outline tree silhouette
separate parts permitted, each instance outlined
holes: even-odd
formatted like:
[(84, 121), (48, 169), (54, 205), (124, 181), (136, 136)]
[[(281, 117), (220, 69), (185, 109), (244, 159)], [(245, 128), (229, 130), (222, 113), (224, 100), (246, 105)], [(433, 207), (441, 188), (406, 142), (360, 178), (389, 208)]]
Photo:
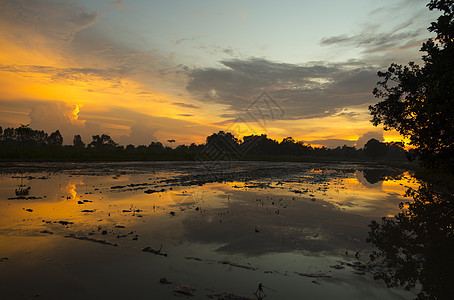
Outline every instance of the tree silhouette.
[(239, 141), (233, 134), (229, 132), (219, 131), (218, 133), (214, 133), (206, 138), (206, 144), (211, 146), (215, 145), (220, 149), (227, 152), (234, 152), (239, 151)]
[(131, 152), (136, 150), (135, 146), (131, 144), (128, 144), (125, 149), (126, 151)]
[(305, 147), (302, 142), (298, 142), (291, 137), (287, 137), (283, 139), (279, 145), (280, 147), (280, 153), (282, 154), (291, 155), (295, 155), (302, 154), (302, 151)]
[(453, 119), (454, 113), (454, 2), (445, 0), (433, 0), (427, 5), (430, 10), (438, 9), (443, 13), (436, 22), (432, 23), (428, 30), (437, 34), (437, 38), (427, 40), (422, 46), (421, 51), (428, 53), (422, 57), (424, 63), (422, 67), (412, 62), (405, 66), (392, 64), (386, 72), (378, 72), (378, 76), (384, 79), (377, 83), (378, 87), (374, 89), (373, 93), (376, 97), (384, 100), (369, 108), (373, 117), (372, 121), (375, 126), (383, 123), (385, 130), (394, 129), (410, 139), (410, 145), (415, 145), (415, 156), (420, 158), (424, 166), (435, 167), (445, 164), (454, 171), (454, 123)]
[(265, 134), (259, 136), (255, 135), (245, 136), (243, 138), (243, 143), (241, 144), (242, 148), (246, 145), (249, 149), (247, 153), (258, 155), (275, 155), (279, 154), (279, 146), (280, 148), (279, 142), (268, 138)]
[(386, 153), (387, 147), (386, 149), (386, 144), (382, 143), (379, 141), (375, 139), (370, 139), (364, 146), (364, 151), (366, 155), (367, 156), (371, 158), (378, 158), (383, 157)]
[(92, 136), (92, 141), (89, 145), (91, 148), (98, 149), (108, 150), (115, 149), (117, 145), (110, 136), (106, 134), (102, 134), (101, 136), (97, 135)]
[(29, 124), (25, 125), (21, 124), (21, 126), (16, 129), (15, 132), (16, 140), (21, 143), (26, 144), (31, 144), (33, 141), (32, 134), (33, 136), (33, 131), (29, 126)]
[(82, 140), (81, 136), (79, 135), (75, 135), (73, 141), (73, 145), (75, 148), (82, 149), (85, 147), (85, 143)]
[(14, 144), (18, 144), (22, 146), (44, 146), (48, 144), (48, 135), (43, 131), (34, 130), (30, 128), (28, 124), (23, 126), (21, 123), (21, 126), (17, 128), (6, 128), (3, 133), (1, 141), (11, 145)]
[[(15, 159), (24, 158), (28, 159), (49, 158), (68, 159), (108, 159), (117, 160), (121, 159), (144, 160), (150, 160), (179, 159), (186, 160), (195, 158), (200, 159), (215, 160), (219, 157), (225, 157), (248, 160), (254, 160), (258, 159), (265, 160), (304, 160), (310, 156), (325, 160), (326, 158), (364, 160), (364, 150), (345, 146), (334, 149), (322, 148), (314, 148), (290, 137), (284, 138), (281, 142), (268, 138), (266, 134), (245, 136), (241, 142), (232, 133), (220, 131), (211, 135), (206, 138), (206, 144), (180, 145), (174, 149), (170, 147), (165, 147), (159, 142), (151, 142), (149, 146), (140, 145), (136, 147), (132, 145), (120, 146), (107, 134), (97, 135), (92, 135), (92, 142), (86, 146), (79, 134), (73, 137), (73, 146), (63, 146), (63, 138), (58, 130), (49, 136), (46, 132), (32, 129), (27, 125), (22, 125), (17, 128), (7, 128), (0, 131), (0, 153), (3, 157)], [(400, 143), (388, 143), (383, 145), (387, 154), (386, 158), (392, 158), (391, 152), (399, 159), (405, 158), (405, 151)], [(35, 151), (40, 148), (45, 151)]]
[(63, 138), (59, 130), (54, 131), (56, 132), (51, 133), (51, 134), (48, 138), (48, 144), (49, 146), (60, 147), (63, 145)]
[(160, 152), (164, 151), (164, 145), (163, 147), (162, 143), (158, 142), (151, 142), (149, 146), (148, 145), (148, 150), (152, 152)]

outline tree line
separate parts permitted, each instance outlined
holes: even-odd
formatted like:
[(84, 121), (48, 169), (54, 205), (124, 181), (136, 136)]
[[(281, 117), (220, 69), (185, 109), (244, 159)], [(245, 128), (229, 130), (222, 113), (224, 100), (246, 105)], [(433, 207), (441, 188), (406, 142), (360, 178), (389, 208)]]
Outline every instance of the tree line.
[(121, 146), (107, 134), (93, 135), (90, 143), (85, 143), (79, 135), (75, 135), (71, 145), (64, 145), (62, 136), (59, 130), (49, 134), (41, 130), (35, 130), (26, 125), (22, 125), (16, 128), (0, 129), (0, 151), (1, 159), (53, 159), (78, 160), (170, 160), (299, 160), (303, 158), (345, 160), (367, 160), (371, 159), (392, 160), (405, 160), (408, 153), (404, 150), (403, 144), (395, 142), (383, 143), (375, 139), (368, 141), (363, 149), (357, 149), (346, 145), (332, 149), (325, 147), (314, 147), (301, 141), (297, 141), (291, 137), (287, 137), (280, 141), (268, 138), (266, 134), (245, 136), (242, 141), (235, 137), (232, 133), (221, 131), (212, 134), (206, 138), (206, 143), (200, 144), (180, 145), (174, 148), (164, 145), (160, 142), (152, 142), (148, 145), (135, 146), (131, 144), (126, 146)]

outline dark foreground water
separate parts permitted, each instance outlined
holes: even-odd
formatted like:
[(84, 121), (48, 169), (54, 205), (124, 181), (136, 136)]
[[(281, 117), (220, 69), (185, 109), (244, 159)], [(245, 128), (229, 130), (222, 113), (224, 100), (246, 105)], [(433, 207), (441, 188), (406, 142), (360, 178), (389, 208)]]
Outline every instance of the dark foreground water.
[[(150, 162), (146, 163), (42, 163), (12, 164), (1, 169), (0, 180), (0, 299), (7, 299), (144, 299), (167, 299), (175, 297), (188, 297), (194, 299), (309, 299), (413, 299), (416, 292), (387, 288), (383, 282), (374, 280), (369, 254), (374, 249), (366, 241), (370, 221), (397, 214), (407, 187), (417, 188), (419, 184), (408, 172), (372, 165), (344, 163), (340, 164), (247, 162), (202, 163), (194, 162)], [(256, 292), (261, 282), (263, 291)]]

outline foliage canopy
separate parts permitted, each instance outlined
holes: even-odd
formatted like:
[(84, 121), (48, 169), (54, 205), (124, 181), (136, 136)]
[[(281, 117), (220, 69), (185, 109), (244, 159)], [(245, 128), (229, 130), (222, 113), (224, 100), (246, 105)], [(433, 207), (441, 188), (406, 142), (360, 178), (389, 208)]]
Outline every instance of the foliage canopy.
[(373, 91), (374, 96), (384, 100), (368, 108), (373, 116), (372, 121), (375, 126), (383, 124), (385, 130), (395, 129), (410, 140), (410, 145), (415, 147), (414, 157), (418, 157), (426, 167), (438, 167), (442, 165), (454, 171), (454, 47), (454, 0), (431, 0), (427, 6), (431, 10), (440, 10), (443, 14), (427, 29), (437, 34), (435, 39), (429, 38), (422, 46), (420, 50), (427, 53), (422, 57), (424, 65), (420, 66), (412, 62), (405, 66), (393, 63), (386, 72), (378, 72), (378, 76), (382, 78)]

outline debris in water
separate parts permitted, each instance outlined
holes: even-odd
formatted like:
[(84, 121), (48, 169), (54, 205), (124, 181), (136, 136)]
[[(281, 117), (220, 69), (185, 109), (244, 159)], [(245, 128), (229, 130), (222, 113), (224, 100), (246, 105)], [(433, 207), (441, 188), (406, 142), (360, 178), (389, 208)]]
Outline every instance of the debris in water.
[(159, 282), (162, 284), (173, 284), (173, 281), (169, 281), (166, 277), (162, 277)]
[(308, 273), (294, 272), (297, 274), (304, 277), (317, 278), (332, 278), (331, 276), (323, 273)]
[(229, 261), (219, 261), (220, 264), (224, 264), (229, 265), (234, 267), (243, 268), (249, 270), (253, 270), (251, 271), (258, 269), (250, 266), (249, 266), (237, 264)]
[(127, 187), (125, 186), (112, 186), (111, 189), (121, 189)]
[(75, 224), (73, 222), (65, 221), (56, 221), (53, 223), (58, 223), (62, 225), (66, 225)]
[(152, 253), (156, 255), (159, 255), (167, 257), (167, 254), (161, 252), (162, 248), (162, 243), (161, 246), (159, 249), (160, 250), (156, 250), (150, 247), (146, 247), (142, 249), (143, 252), (147, 252)]
[(253, 300), (253, 298), (242, 296), (227, 292), (223, 292), (221, 293), (213, 293), (207, 294), (207, 297), (210, 298), (214, 298), (220, 300)]
[(346, 268), (342, 265), (338, 264), (339, 265), (335, 265), (329, 266), (332, 268), (337, 269), (340, 270), (338, 269), (342, 269)]
[(70, 234), (70, 235), (65, 236), (65, 238), (72, 238), (81, 240), (85, 240), (102, 244), (106, 245), (117, 246), (118, 246), (118, 244), (109, 242), (105, 240), (101, 240), (93, 238), (92, 238), (85, 236), (78, 236), (74, 234)]
[(177, 286), (174, 291), (177, 294), (179, 294), (187, 296), (192, 296), (196, 295), (193, 293), (197, 290), (196, 289), (188, 285), (186, 285), (182, 284), (182, 285)]
[(157, 190), (147, 189), (149, 190), (145, 190), (144, 193), (149, 194), (163, 192), (165, 191), (165, 189)]
[(202, 259), (197, 257), (183, 257), (186, 259), (191, 260), (202, 261)]

